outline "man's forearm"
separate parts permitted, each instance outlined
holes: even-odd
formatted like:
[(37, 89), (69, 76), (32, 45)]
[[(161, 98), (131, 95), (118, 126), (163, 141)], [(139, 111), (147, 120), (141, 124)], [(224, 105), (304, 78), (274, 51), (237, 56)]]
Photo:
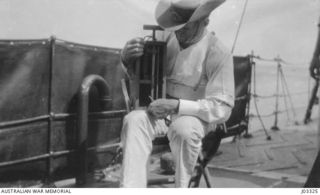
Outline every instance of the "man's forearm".
[(231, 102), (233, 102), (233, 98), (230, 96), (229, 101), (230, 103), (225, 102), (221, 101), (218, 99), (214, 98), (198, 100), (199, 101), (193, 101), (180, 99), (180, 102), (178, 114), (181, 115), (187, 115), (196, 116), (205, 121), (209, 123), (221, 123), (226, 121), (229, 117), (231, 113), (233, 105)]

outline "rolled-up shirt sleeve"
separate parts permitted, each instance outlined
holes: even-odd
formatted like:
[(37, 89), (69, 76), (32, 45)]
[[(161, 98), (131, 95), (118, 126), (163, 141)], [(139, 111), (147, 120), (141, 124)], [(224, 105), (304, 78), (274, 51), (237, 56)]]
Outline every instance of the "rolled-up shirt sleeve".
[(218, 48), (213, 48), (209, 54), (207, 61), (206, 69), (206, 73), (208, 80), (208, 82), (205, 88), (205, 98), (195, 101), (180, 99), (179, 111), (179, 115), (191, 115), (196, 116), (205, 121), (209, 123), (216, 123), (216, 124), (225, 122), (230, 117), (232, 109), (234, 105), (234, 83), (233, 60), (232, 55), (225, 49)]

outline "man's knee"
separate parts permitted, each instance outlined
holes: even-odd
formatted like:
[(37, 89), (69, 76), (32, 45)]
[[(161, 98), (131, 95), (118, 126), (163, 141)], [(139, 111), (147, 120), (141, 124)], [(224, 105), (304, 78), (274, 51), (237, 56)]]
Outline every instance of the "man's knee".
[(182, 116), (173, 121), (169, 128), (169, 135), (173, 140), (174, 136), (176, 136), (183, 140), (188, 141), (193, 141), (200, 142), (201, 140), (204, 136), (204, 127), (202, 123), (198, 118), (191, 116)]
[(123, 126), (121, 134), (121, 139), (123, 143), (124, 144), (128, 142), (132, 142), (134, 139), (134, 144), (137, 140), (140, 143), (146, 143), (149, 149), (150, 148), (152, 147), (151, 140), (152, 142), (152, 133), (151, 133), (149, 125), (148, 126), (149, 121), (148, 117), (145, 111), (141, 110), (134, 110), (126, 115), (124, 118), (123, 122)]
[(146, 112), (143, 110), (135, 110), (128, 113), (124, 118), (124, 122), (123, 120), (124, 124), (130, 123), (128, 124), (137, 124), (143, 122), (145, 122), (147, 119), (148, 118)]
[(141, 131), (145, 128), (145, 124), (147, 119), (147, 115), (146, 115), (145, 111), (141, 110), (136, 110), (132, 111), (125, 116), (123, 120), (123, 124), (121, 136), (124, 141), (124, 138), (128, 136), (141, 134)]

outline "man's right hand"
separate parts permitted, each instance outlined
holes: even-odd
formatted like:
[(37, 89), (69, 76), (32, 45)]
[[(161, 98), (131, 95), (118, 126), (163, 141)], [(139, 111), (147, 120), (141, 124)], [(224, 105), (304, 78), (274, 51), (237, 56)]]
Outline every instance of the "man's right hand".
[(121, 53), (121, 59), (123, 64), (127, 66), (128, 65), (133, 63), (137, 58), (142, 56), (143, 55), (144, 47), (144, 42), (143, 38), (135, 38), (130, 40), (125, 44), (125, 45)]
[(319, 57), (314, 56), (312, 59), (312, 60), (309, 67), (310, 75), (312, 78), (316, 79), (320, 79), (320, 62)]

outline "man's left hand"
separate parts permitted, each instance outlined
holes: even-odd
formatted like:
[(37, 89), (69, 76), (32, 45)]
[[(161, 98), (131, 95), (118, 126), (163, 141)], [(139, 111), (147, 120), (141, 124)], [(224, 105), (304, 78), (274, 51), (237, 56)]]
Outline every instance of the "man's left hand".
[(158, 99), (154, 101), (148, 106), (147, 111), (150, 115), (156, 119), (163, 119), (167, 117), (168, 115), (177, 113), (178, 111), (179, 101), (174, 99)]

